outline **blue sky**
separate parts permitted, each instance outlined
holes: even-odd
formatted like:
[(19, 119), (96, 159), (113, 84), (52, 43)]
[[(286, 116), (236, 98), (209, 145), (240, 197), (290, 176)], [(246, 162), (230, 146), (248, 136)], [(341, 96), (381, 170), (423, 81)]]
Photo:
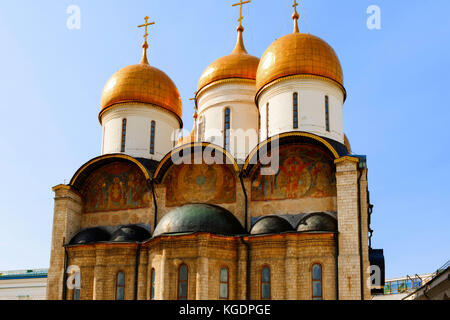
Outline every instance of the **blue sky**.
[[(136, 28), (147, 14), (157, 23), (151, 30), (149, 58), (151, 64), (165, 71), (176, 83), (183, 99), (185, 128), (191, 129), (193, 106), (190, 101), (201, 73), (212, 61), (231, 52), (235, 44), (238, 9), (230, 6), (237, 1), (211, 0), (182, 1), (144, 0), (126, 1), (88, 0), (17, 0), (0, 2), (0, 38), (2, 42), (0, 53), (0, 109), (3, 121), (0, 130), (1, 170), (0, 197), (0, 270), (48, 267), (53, 213), (53, 197), (51, 187), (69, 180), (81, 165), (101, 152), (101, 129), (98, 118), (100, 96), (105, 83), (114, 72), (127, 65), (139, 62), (141, 55), (142, 31)], [(449, 0), (377, 0), (365, 1), (305, 0), (301, 29), (321, 37), (334, 47), (342, 63), (348, 97), (344, 109), (344, 126), (355, 153), (368, 155), (370, 200), (375, 205), (372, 226), (374, 230), (373, 247), (385, 249), (387, 277), (391, 277), (432, 272), (450, 258), (450, 242), (448, 202), (450, 197), (449, 124), (450, 20), (448, 16), (450, 4)], [(253, 0), (244, 10), (245, 40), (247, 51), (259, 57), (274, 40), (292, 31), (292, 0)], [(369, 31), (366, 26), (367, 7), (373, 3), (381, 8), (382, 29)], [(70, 5), (78, 5), (81, 10), (81, 30), (70, 30), (65, 26), (69, 15), (65, 12)]]

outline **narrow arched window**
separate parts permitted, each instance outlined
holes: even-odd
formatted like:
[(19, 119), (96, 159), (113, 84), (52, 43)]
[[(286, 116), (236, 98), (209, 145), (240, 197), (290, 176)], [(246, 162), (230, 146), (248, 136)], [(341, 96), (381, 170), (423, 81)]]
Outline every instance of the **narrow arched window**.
[(123, 119), (122, 124), (122, 131), (121, 148), (121, 152), (125, 152), (126, 140), (127, 121), (127, 120), (128, 119)]
[(156, 125), (155, 121), (152, 121), (151, 124), (150, 141), (150, 154), (154, 155), (155, 151), (155, 137)]
[(314, 264), (312, 268), (312, 296), (313, 300), (321, 300), (323, 299), (322, 286), (322, 266), (319, 264)]
[(124, 300), (125, 290), (125, 273), (123, 272), (119, 272), (117, 273), (116, 284), (116, 300)]
[(261, 299), (266, 300), (271, 299), (271, 273), (270, 268), (266, 266), (262, 269), (261, 280)]
[(219, 292), (220, 290), (219, 297), (221, 299), (229, 299), (229, 273), (228, 268), (221, 268), (220, 271), (220, 277)]
[(329, 97), (327, 96), (325, 96), (325, 114), (326, 130), (327, 131), (329, 132), (330, 130), (330, 125), (329, 108)]
[(178, 300), (187, 300), (188, 294), (188, 269), (187, 265), (183, 264), (179, 267), (178, 278)]
[(299, 104), (298, 93), (294, 93), (293, 96), (293, 127), (294, 129), (298, 129), (298, 106)]
[(229, 108), (225, 108), (224, 117), (224, 149), (228, 151), (230, 150), (230, 132), (231, 124), (230, 126), (231, 120), (231, 112)]
[(155, 269), (152, 269), (151, 272), (151, 286), (150, 299), (153, 300), (155, 299), (155, 288), (156, 282), (155, 284), (156, 276)]
[(267, 140), (269, 137), (269, 103), (267, 103), (266, 106), (266, 128)]
[(81, 298), (81, 272), (77, 272), (75, 275), (75, 283), (73, 296), (73, 300), (80, 300)]

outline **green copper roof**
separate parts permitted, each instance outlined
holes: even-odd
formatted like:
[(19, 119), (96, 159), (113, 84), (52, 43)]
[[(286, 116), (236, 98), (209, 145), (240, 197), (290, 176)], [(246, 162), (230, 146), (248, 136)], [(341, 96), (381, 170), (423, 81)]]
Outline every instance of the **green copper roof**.
[(206, 204), (188, 204), (173, 210), (163, 217), (155, 229), (154, 233), (154, 237), (164, 234), (199, 232), (204, 232), (223, 235), (232, 235), (245, 234), (245, 231), (240, 223), (234, 215), (227, 210), (217, 206)]

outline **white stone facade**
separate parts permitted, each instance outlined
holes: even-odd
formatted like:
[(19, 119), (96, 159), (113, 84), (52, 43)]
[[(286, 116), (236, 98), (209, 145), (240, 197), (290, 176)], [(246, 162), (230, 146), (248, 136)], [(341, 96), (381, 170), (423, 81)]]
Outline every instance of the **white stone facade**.
[(224, 148), (225, 116), (225, 109), (230, 108), (230, 146), (228, 151), (239, 161), (244, 160), (249, 153), (258, 145), (258, 123), (259, 113), (254, 100), (256, 92), (255, 81), (235, 79), (229, 81), (214, 84), (202, 90), (197, 96), (198, 111), (197, 132), (198, 139), (205, 141), (211, 142)]
[[(287, 132), (296, 131), (300, 131), (312, 133), (320, 136), (329, 138), (344, 144), (343, 114), (344, 92), (338, 85), (326, 80), (322, 80), (318, 78), (305, 79), (297, 78), (286, 78), (262, 91), (258, 98), (258, 102), (261, 120), (260, 141), (263, 141), (273, 136)], [(294, 115), (293, 110), (293, 93), (298, 93), (298, 128), (294, 130), (293, 121)], [(325, 98), (327, 95), (329, 99), (329, 125), (330, 132), (326, 130)]]
[[(118, 153), (123, 153), (134, 157), (145, 158), (159, 161), (169, 152), (174, 148), (174, 136), (181, 127), (178, 118), (173, 114), (166, 110), (156, 106), (148, 104), (141, 104), (131, 103), (114, 106), (103, 114), (101, 119), (103, 130), (103, 136), (102, 155)], [(151, 137), (151, 122), (155, 120), (155, 135), (154, 154), (150, 153)], [(126, 131), (125, 152), (121, 152), (123, 119), (127, 119)]]

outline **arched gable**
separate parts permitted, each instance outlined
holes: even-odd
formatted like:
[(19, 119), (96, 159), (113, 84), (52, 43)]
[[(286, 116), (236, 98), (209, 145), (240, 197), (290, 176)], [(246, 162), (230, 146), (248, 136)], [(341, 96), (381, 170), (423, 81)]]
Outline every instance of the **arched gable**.
[(79, 192), (83, 199), (83, 213), (90, 213), (125, 210), (131, 209), (146, 208), (150, 207), (151, 203), (151, 191), (149, 187), (150, 172), (143, 163), (132, 157), (126, 155), (119, 154), (115, 155), (108, 155), (95, 158), (84, 165), (76, 172), (69, 185)]
[(239, 169), (234, 159), (224, 150), (217, 146), (206, 143), (192, 143), (176, 149), (164, 158), (161, 162), (155, 173), (154, 178), (157, 183), (164, 185), (166, 189), (165, 196), (165, 207), (175, 207), (190, 203), (224, 204), (236, 202), (236, 188)]
[(246, 176), (248, 176), (254, 167), (254, 166), (258, 164), (262, 156), (267, 153), (270, 153), (274, 144), (278, 147), (294, 143), (307, 143), (319, 146), (328, 152), (335, 160), (349, 154), (347, 148), (341, 143), (306, 132), (299, 132), (290, 132), (272, 137), (260, 143), (248, 156), (242, 169), (242, 173)]
[(323, 210), (334, 210), (334, 200), (337, 194), (334, 162), (340, 155), (336, 149), (327, 141), (322, 138), (310, 134), (293, 132), (262, 143), (257, 150), (250, 155), (243, 169), (243, 174), (247, 176), (251, 181), (250, 200), (257, 206), (264, 206), (254, 203), (281, 200), (306, 200), (308, 206), (312, 205)]

